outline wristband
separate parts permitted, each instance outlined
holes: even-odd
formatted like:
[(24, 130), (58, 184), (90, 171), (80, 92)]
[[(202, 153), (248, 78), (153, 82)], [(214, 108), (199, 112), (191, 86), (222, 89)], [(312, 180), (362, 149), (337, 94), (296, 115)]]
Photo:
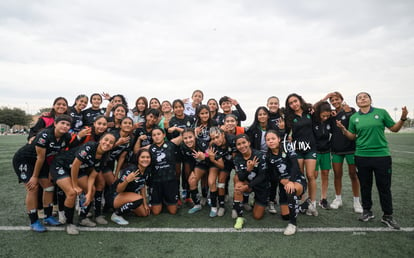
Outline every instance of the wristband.
[(400, 120), (404, 122), (405, 120), (406, 122), (407, 118), (402, 119), (404, 118), (400, 118)]

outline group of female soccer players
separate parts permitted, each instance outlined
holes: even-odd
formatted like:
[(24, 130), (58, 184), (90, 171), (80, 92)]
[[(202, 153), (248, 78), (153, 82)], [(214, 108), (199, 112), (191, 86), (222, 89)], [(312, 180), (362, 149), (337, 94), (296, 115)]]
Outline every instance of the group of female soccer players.
[[(291, 94), (287, 97), (284, 109), (280, 108), (279, 98), (273, 96), (268, 98), (266, 105), (258, 107), (254, 115), (254, 122), (248, 127), (241, 127), (241, 121), (246, 121), (246, 114), (235, 99), (225, 96), (218, 101), (210, 99), (203, 105), (203, 91), (195, 90), (190, 99), (159, 102), (157, 98), (138, 97), (133, 108), (128, 107), (125, 97), (120, 94), (112, 96), (105, 94), (79, 95), (71, 107), (64, 97), (56, 98), (50, 112), (41, 116), (35, 126), (31, 128), (27, 144), (17, 151), (13, 159), (13, 165), (20, 182), (26, 185), (26, 206), (32, 230), (39, 232), (47, 231), (43, 224), (54, 225), (66, 224), (67, 234), (80, 234), (74, 223), (75, 202), (79, 199), (79, 226), (94, 226), (108, 223), (103, 215), (105, 211), (112, 210), (111, 220), (121, 226), (129, 223), (122, 215), (130, 211), (139, 216), (158, 215), (164, 207), (171, 214), (175, 214), (183, 201), (191, 204), (190, 214), (196, 213), (209, 204), (211, 217), (226, 215), (225, 202), (229, 195), (229, 183), (233, 182), (233, 203), (231, 215), (236, 220), (234, 228), (241, 229), (245, 222), (243, 211), (252, 211), (254, 219), (261, 219), (266, 211), (276, 214), (276, 196), (278, 191), (281, 217), (289, 222), (283, 234), (288, 235), (295, 234), (297, 214), (302, 211), (309, 215), (318, 216), (316, 201), (318, 171), (321, 171), (321, 198), (318, 205), (324, 209), (342, 207), (341, 188), (343, 161), (347, 161), (354, 199), (354, 212), (363, 213), (359, 198), (359, 184), (354, 161), (355, 143), (347, 138), (343, 131), (355, 110), (346, 105), (341, 94), (337, 92), (331, 93), (314, 105), (307, 104), (299, 94)], [(329, 206), (327, 200), (328, 174), (333, 164), (336, 197)], [(52, 215), (54, 199), (58, 207), (59, 220)], [(37, 210), (43, 208), (45, 216), (42, 224), (39, 219)], [(250, 207), (249, 196), (254, 193), (254, 206)], [(93, 206), (95, 221), (88, 217)], [(104, 99), (109, 101), (105, 108), (101, 106)], [(229, 178), (233, 169), (235, 177)], [(91, 107), (86, 109), (89, 100)]]

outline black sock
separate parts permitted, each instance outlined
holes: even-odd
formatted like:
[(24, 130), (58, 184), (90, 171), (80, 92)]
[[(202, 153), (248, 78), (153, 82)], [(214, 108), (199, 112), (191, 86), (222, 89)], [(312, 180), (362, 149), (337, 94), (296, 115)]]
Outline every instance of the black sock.
[(61, 188), (58, 187), (57, 196), (58, 209), (59, 211), (63, 211), (64, 209), (64, 204), (66, 197), (65, 193), (64, 192)]
[(73, 224), (74, 210), (76, 209), (74, 208), (75, 207), (71, 208), (64, 206), (64, 210), (66, 219), (66, 223), (69, 224)]
[(217, 207), (217, 191), (214, 192), (210, 191), (211, 207)]
[(224, 195), (220, 195), (218, 196), (219, 206), (223, 208), (225, 207), (225, 201), (224, 203), (225, 196)]
[(287, 194), (288, 205), (289, 209), (289, 223), (295, 225), (296, 225), (296, 220), (298, 213), (298, 201), (299, 197), (297, 195), (296, 197), (296, 192), (294, 192), (290, 194)]
[(94, 209), (95, 217), (99, 217), (102, 213), (102, 208), (101, 210), (102, 202), (102, 191), (96, 191), (94, 197)]
[(239, 217), (243, 217), (243, 206), (242, 208), (243, 204), (242, 203), (238, 201), (234, 201), (233, 204), (233, 209), (235, 209), (237, 213), (238, 218)]
[(200, 204), (200, 200), (198, 194), (198, 189), (193, 189), (195, 190), (190, 190), (190, 195), (192, 200), (195, 205), (196, 205)]
[(86, 218), (88, 213), (89, 213), (90, 209), (92, 205), (93, 204), (89, 204), (87, 207), (81, 208), (80, 207), (81, 211), (79, 215), (79, 219), (81, 220)]
[(249, 202), (249, 194), (243, 194), (243, 202), (244, 204), (248, 204)]
[(52, 216), (53, 207), (53, 205), (51, 202), (48, 207), (44, 207), (43, 210), (44, 208), (44, 214), (46, 215), (46, 219), (47, 218)]
[(143, 199), (138, 199), (138, 200), (131, 202), (126, 203), (124, 204), (120, 207), (115, 210), (115, 214), (119, 216), (124, 214), (139, 207), (143, 203)]
[(30, 221), (31, 224), (35, 223), (38, 219), (37, 209), (33, 209), (29, 211), (28, 210), (28, 214)]
[(38, 188), (38, 192), (37, 194), (38, 202), (37, 209), (42, 210), (43, 208), (43, 189), (39, 184)]
[(207, 197), (208, 191), (208, 187), (202, 187), (202, 195), (205, 199)]

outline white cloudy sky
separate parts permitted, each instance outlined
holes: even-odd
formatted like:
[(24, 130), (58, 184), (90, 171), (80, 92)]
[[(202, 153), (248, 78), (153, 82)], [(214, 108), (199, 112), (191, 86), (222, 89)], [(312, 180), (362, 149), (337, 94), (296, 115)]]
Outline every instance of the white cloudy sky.
[(53, 99), (58, 96), (65, 96), (72, 105), (75, 96), (82, 93), (104, 92), (124, 94), (132, 106), (138, 96), (157, 97), (162, 100), (188, 97), (194, 89), (203, 89), (206, 99), (213, 97), (217, 99), (224, 95), (236, 98), (247, 112), (250, 122), (257, 106), (264, 105), (268, 96), (277, 95), (283, 104), (287, 95), (294, 92), (303, 96), (306, 101), (315, 102), (327, 93), (336, 90), (342, 92), (347, 102), (355, 106), (354, 98), (357, 92), (366, 91), (370, 93), (376, 106), (386, 108), (394, 116), (394, 107), (408, 106), (411, 118), (414, 112), (414, 0), (288, 1), (265, 0), (261, 1), (187, 0), (176, 1), (168, 0), (83, 1), (45, 0), (1, 0), (0, 5), (0, 106), (19, 107), (32, 113), (43, 107), (51, 106)]

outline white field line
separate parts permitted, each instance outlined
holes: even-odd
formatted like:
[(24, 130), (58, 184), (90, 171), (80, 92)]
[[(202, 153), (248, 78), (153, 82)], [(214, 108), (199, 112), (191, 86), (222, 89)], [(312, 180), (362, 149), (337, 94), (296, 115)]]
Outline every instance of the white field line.
[[(285, 228), (245, 228), (241, 230), (236, 230), (232, 228), (144, 228), (122, 227), (95, 227), (91, 228), (83, 227), (78, 227), (80, 231), (99, 232), (140, 232), (153, 233), (157, 232), (172, 233), (256, 233), (260, 232), (264, 233), (283, 232)], [(328, 232), (399, 232), (414, 232), (414, 227), (405, 227), (398, 230), (382, 227), (327, 227), (305, 228), (298, 227), (298, 232), (317, 232), (321, 233)], [(0, 231), (30, 231), (29, 226), (0, 226)], [(65, 227), (46, 227), (50, 231), (64, 231)]]
[(408, 151), (395, 150), (391, 149), (391, 152), (393, 152), (405, 153), (410, 154), (414, 154), (414, 152)]

